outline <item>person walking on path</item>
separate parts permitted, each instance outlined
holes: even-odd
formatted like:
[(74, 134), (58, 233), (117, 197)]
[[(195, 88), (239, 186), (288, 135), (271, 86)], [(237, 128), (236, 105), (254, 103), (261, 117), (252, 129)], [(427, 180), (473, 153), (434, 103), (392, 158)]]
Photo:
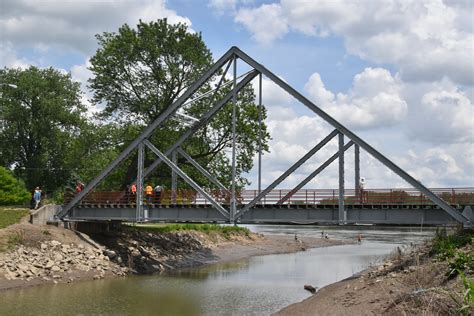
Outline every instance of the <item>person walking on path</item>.
[(33, 197), (35, 201), (35, 209), (37, 209), (38, 208), (41, 201), (41, 195), (42, 195), (41, 191), (39, 187), (36, 187), (35, 190)]
[(153, 186), (152, 188), (151, 184), (148, 184), (145, 188), (145, 192), (146, 198), (148, 203), (151, 204), (152, 200), (153, 190)]
[(360, 245), (362, 240), (362, 236), (360, 233), (357, 238), (358, 245), (359, 243)]

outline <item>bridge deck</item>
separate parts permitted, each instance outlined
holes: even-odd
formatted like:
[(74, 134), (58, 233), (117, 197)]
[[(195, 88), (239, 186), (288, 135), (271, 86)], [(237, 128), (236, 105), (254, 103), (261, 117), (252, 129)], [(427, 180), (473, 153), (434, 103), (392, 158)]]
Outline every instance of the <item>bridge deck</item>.
[[(153, 195), (143, 202), (143, 213), (138, 215), (134, 196), (125, 192), (95, 192), (91, 194), (72, 210), (67, 220), (99, 220), (193, 222), (225, 222), (229, 220), (216, 210), (210, 203), (203, 199), (195, 192), (187, 190), (182, 190), (177, 192), (165, 191), (159, 195)], [(347, 223), (387, 224), (406, 225), (418, 225), (422, 224), (433, 225), (456, 223), (453, 219), (443, 210), (412, 190), (401, 189), (389, 190), (367, 190), (358, 195), (351, 195), (349, 189), (345, 197), (347, 217)], [(303, 190), (283, 204), (276, 204), (290, 190), (275, 190), (237, 220), (242, 223), (338, 223), (338, 208), (337, 195), (337, 190)], [(474, 189), (464, 188), (462, 189), (434, 189), (435, 192), (451, 203), (452, 207), (462, 213), (466, 205), (474, 205)], [(249, 190), (239, 192), (239, 208), (249, 202), (258, 192)], [(227, 192), (218, 191), (212, 194), (220, 202), (225, 209), (229, 209), (228, 197)]]

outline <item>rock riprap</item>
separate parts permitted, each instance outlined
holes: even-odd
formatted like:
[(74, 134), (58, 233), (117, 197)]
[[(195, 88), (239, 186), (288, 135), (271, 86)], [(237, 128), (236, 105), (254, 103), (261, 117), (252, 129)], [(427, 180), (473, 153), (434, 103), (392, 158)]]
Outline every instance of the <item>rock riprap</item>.
[(119, 275), (124, 275), (128, 273), (128, 269), (120, 266), (110, 261), (108, 252), (105, 256), (106, 251), (111, 253), (114, 251), (93, 248), (79, 244), (63, 244), (57, 240), (46, 241), (41, 243), (38, 248), (28, 247), (20, 245), (10, 252), (3, 254), (0, 258), (0, 276), (4, 276), (7, 280), (31, 280), (37, 278), (47, 281), (51, 279), (54, 283), (61, 279), (66, 280), (69, 282), (74, 280), (70, 276), (76, 271), (86, 271), (92, 273), (94, 279), (103, 278), (107, 272)]

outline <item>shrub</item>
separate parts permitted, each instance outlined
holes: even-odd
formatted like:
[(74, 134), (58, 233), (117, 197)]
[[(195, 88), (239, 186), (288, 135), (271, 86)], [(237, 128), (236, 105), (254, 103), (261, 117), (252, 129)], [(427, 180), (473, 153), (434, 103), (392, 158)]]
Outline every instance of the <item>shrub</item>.
[(26, 203), (30, 200), (31, 195), (26, 189), (24, 184), (21, 180), (17, 180), (10, 171), (3, 167), (0, 167), (0, 205), (22, 205)]
[(446, 229), (437, 229), (433, 244), (432, 253), (436, 254), (439, 257), (445, 260), (454, 257), (456, 253), (456, 249), (464, 246), (469, 243), (471, 243), (472, 237), (471, 233), (467, 231), (460, 230), (451, 235), (447, 235)]

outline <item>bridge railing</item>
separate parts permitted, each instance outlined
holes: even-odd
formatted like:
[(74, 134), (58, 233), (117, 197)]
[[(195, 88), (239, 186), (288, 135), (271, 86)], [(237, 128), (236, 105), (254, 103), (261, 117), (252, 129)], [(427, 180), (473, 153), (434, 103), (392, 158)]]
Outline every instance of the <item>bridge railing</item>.
[[(367, 189), (357, 192), (352, 189), (345, 190), (344, 199), (346, 205), (362, 205), (366, 204), (377, 205), (434, 205), (428, 198), (417, 190), (408, 188), (400, 189)], [(202, 195), (193, 190), (178, 190), (174, 192), (170, 190), (163, 190), (159, 195), (154, 193), (148, 197), (144, 194), (144, 202), (150, 204), (173, 205), (211, 205)], [(282, 205), (327, 205), (338, 206), (339, 191), (335, 189), (305, 189), (294, 192)], [(93, 192), (84, 198), (80, 205), (105, 205), (112, 206), (116, 204), (125, 205), (136, 205), (136, 197), (131, 192), (121, 191), (115, 192)], [(474, 204), (474, 188), (433, 188), (433, 192), (447, 202), (453, 205), (461, 205)], [(282, 189), (270, 191), (257, 205), (273, 205), (278, 203), (292, 190)], [(243, 190), (236, 193), (238, 204), (246, 204), (255, 198), (258, 194), (258, 190)], [(230, 192), (223, 190), (209, 190), (210, 195), (218, 202), (225, 205), (230, 204)], [(65, 196), (66, 203), (72, 199), (74, 193)]]

